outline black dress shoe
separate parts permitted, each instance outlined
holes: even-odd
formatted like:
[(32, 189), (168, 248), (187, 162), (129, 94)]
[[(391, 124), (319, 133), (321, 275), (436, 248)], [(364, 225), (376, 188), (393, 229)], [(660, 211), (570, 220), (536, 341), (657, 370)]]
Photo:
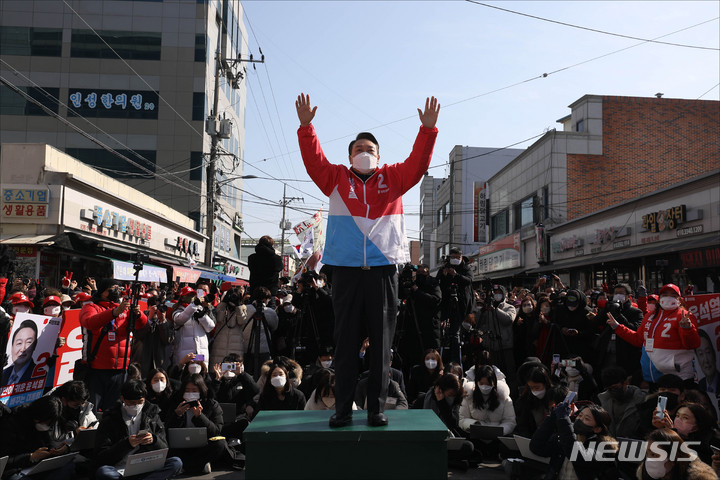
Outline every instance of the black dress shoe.
[(381, 412), (375, 413), (368, 413), (368, 424), (373, 427), (382, 426), (386, 426), (388, 423), (388, 418), (385, 414)]
[(336, 413), (330, 417), (329, 424), (330, 428), (338, 428), (348, 426), (352, 424), (352, 415), (350, 414), (344, 415), (340, 415)]

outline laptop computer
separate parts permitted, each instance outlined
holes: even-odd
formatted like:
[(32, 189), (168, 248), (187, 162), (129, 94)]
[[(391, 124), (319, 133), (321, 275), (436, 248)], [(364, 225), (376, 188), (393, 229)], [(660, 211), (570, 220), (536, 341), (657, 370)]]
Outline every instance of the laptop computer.
[(76, 452), (66, 454), (47, 458), (42, 460), (33, 466), (21, 470), (21, 473), (27, 476), (54, 470), (62, 467), (73, 460), (78, 453)]
[(470, 433), (469, 438), (473, 439), (490, 440), (495, 440), (499, 437), (503, 435), (504, 431), (503, 427), (499, 426), (485, 426), (478, 424), (471, 424), (470, 427)]
[(9, 456), (5, 456), (0, 458), (0, 476), (1, 478), (3, 474), (6, 466), (8, 462)]
[(220, 407), (222, 408), (223, 416), (224, 423), (230, 423), (236, 421), (237, 411), (237, 407), (235, 403), (219, 403)]
[(87, 450), (94, 449), (96, 441), (97, 429), (85, 429), (83, 430), (79, 430), (75, 436), (70, 449), (74, 452), (78, 452), (83, 450)]
[(510, 436), (506, 437), (505, 436), (501, 436), (497, 438), (505, 447), (512, 451), (519, 451), (519, 449), (517, 443), (514, 438), (515, 437)]
[(151, 472), (159, 469), (163, 467), (168, 453), (168, 449), (163, 449), (129, 455), (124, 468), (118, 469), (118, 473), (124, 477), (129, 477)]
[(206, 427), (195, 427), (191, 428), (172, 428), (168, 429), (168, 444), (170, 448), (196, 448), (205, 446), (207, 443), (207, 431)]
[(528, 438), (517, 435), (513, 435), (519, 450), (521, 454), (524, 458), (534, 460), (542, 463), (549, 464), (551, 459), (548, 457), (542, 457), (535, 454), (530, 450), (530, 439)]

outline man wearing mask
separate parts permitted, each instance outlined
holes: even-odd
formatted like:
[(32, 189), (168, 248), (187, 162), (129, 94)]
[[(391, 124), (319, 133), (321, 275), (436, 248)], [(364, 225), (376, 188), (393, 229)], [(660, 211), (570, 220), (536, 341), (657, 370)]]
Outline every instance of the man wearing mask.
[[(112, 406), (118, 397), (124, 380), (125, 370), (129, 364), (132, 353), (131, 345), (127, 345), (131, 320), (130, 315), (134, 315), (136, 331), (147, 326), (147, 318), (137, 305), (131, 313), (129, 299), (120, 300), (120, 287), (117, 281), (110, 279), (102, 279), (91, 304), (84, 305), (80, 313), (80, 323), (84, 330), (84, 339), (83, 358), (88, 362), (89, 370), (86, 379), (90, 393), (90, 401), (99, 409), (104, 411)], [(92, 352), (96, 352), (93, 359)]]
[(409, 250), (405, 233), (402, 195), (419, 182), (429, 165), (437, 133), (436, 124), (440, 107), (435, 97), (427, 98), (424, 111), (418, 109), (421, 127), (409, 158), (401, 163), (379, 166), (379, 143), (371, 133), (361, 132), (348, 147), (350, 167), (328, 163), (311, 123), (318, 107), (311, 107), (309, 96), (302, 94), (297, 98), (296, 107), (300, 125), (298, 136), (303, 161), (309, 175), (324, 194), (330, 197), (327, 233), (323, 262), (333, 267), (333, 304), (336, 322), (335, 331), (336, 404), (335, 413), (330, 420), (330, 427), (342, 427), (352, 423), (352, 406), (358, 371), (357, 353), (367, 333), (373, 346), (370, 355), (370, 377), (368, 387), (368, 425), (373, 426), (388, 425), (384, 412), (389, 380), (390, 350), (396, 323), (398, 290), (397, 265), (409, 262)]
[(479, 315), (477, 328), (485, 333), (483, 340), (483, 345), (490, 353), (494, 363), (502, 372), (506, 374), (511, 391), (516, 391), (517, 384), (516, 377), (516, 368), (513, 348), (514, 344), (513, 323), (517, 313), (515, 307), (506, 301), (506, 290), (504, 286), (496, 284), (492, 286), (492, 299), (486, 299), (485, 305)]
[(472, 290), (472, 273), (468, 264), (462, 256), (462, 251), (458, 246), (450, 249), (450, 255), (444, 267), (439, 270), (436, 277), (439, 282), (442, 293), (442, 321), (449, 320), (449, 327), (445, 334), (450, 337), (450, 356), (449, 361), (461, 363), (460, 328), (467, 315), (474, 311), (474, 296)]
[[(130, 379), (121, 386), (120, 401), (103, 414), (98, 428), (94, 462), (96, 469), (94, 478), (98, 480), (115, 479), (122, 478), (117, 469), (123, 467), (129, 455), (168, 448), (164, 425), (160, 417), (160, 410), (158, 406), (146, 400), (147, 392), (144, 383), (138, 379)], [(183, 462), (177, 457), (168, 457), (161, 469), (137, 477), (138, 479), (151, 478), (155, 480), (164, 480), (179, 474)]]
[[(606, 323), (608, 317), (608, 313), (612, 314), (618, 323), (627, 327), (632, 330), (637, 330), (642, 322), (643, 318), (643, 311), (633, 305), (631, 287), (626, 284), (619, 284), (614, 288), (612, 301), (598, 300), (598, 313), (594, 320), (597, 325), (602, 325)], [(617, 364), (628, 365), (637, 365), (640, 361), (640, 349), (623, 340), (617, 338), (611, 328), (605, 328), (598, 339), (597, 345), (595, 367), (603, 368)]]
[(297, 286), (297, 293), (292, 296), (291, 303), (300, 313), (302, 331), (297, 332), (301, 338), (293, 338), (296, 343), (299, 339), (306, 348), (305, 352), (298, 361), (302, 364), (308, 363), (318, 356), (321, 346), (334, 344), (333, 337), (335, 320), (331, 295), (326, 275), (322, 273), (313, 275), (316, 272), (307, 272), (302, 277)]
[(420, 264), (416, 272), (416, 277), (413, 285), (411, 294), (414, 305), (414, 310), (420, 330), (421, 339), (423, 344), (422, 351), (429, 349), (439, 350), (441, 345), (440, 308), (442, 297), (442, 292), (439, 283), (436, 278), (429, 276), (429, 266), (426, 264)]
[(598, 395), (600, 405), (611, 415), (611, 422), (609, 426), (610, 436), (631, 438), (636, 435), (640, 424), (640, 417), (637, 407), (645, 401), (646, 394), (636, 386), (629, 384), (629, 378), (626, 371), (618, 365), (605, 368), (601, 374), (602, 383), (607, 389)]

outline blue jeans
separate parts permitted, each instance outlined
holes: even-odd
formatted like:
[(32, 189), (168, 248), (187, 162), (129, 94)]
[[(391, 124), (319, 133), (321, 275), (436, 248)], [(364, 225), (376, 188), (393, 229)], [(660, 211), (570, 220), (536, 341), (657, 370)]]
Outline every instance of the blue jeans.
[(96, 471), (95, 476), (96, 480), (118, 480), (124, 478), (136, 478), (146, 480), (165, 480), (178, 474), (182, 468), (182, 461), (177, 457), (167, 458), (162, 468), (144, 475), (140, 475), (129, 477), (124, 477), (120, 475), (115, 467), (106, 465), (101, 467)]

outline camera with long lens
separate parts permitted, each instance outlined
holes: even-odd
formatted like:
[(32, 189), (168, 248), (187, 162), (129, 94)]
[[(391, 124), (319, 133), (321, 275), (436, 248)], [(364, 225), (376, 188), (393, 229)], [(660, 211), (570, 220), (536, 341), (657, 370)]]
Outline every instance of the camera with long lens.
[(148, 255), (140, 252), (137, 252), (132, 255), (133, 266), (135, 270), (142, 270), (145, 263), (149, 263), (150, 259)]
[(319, 278), (319, 274), (313, 270), (308, 270), (301, 275), (299, 282), (303, 287), (303, 295), (308, 293), (310, 288), (312, 287), (313, 280), (317, 281)]

